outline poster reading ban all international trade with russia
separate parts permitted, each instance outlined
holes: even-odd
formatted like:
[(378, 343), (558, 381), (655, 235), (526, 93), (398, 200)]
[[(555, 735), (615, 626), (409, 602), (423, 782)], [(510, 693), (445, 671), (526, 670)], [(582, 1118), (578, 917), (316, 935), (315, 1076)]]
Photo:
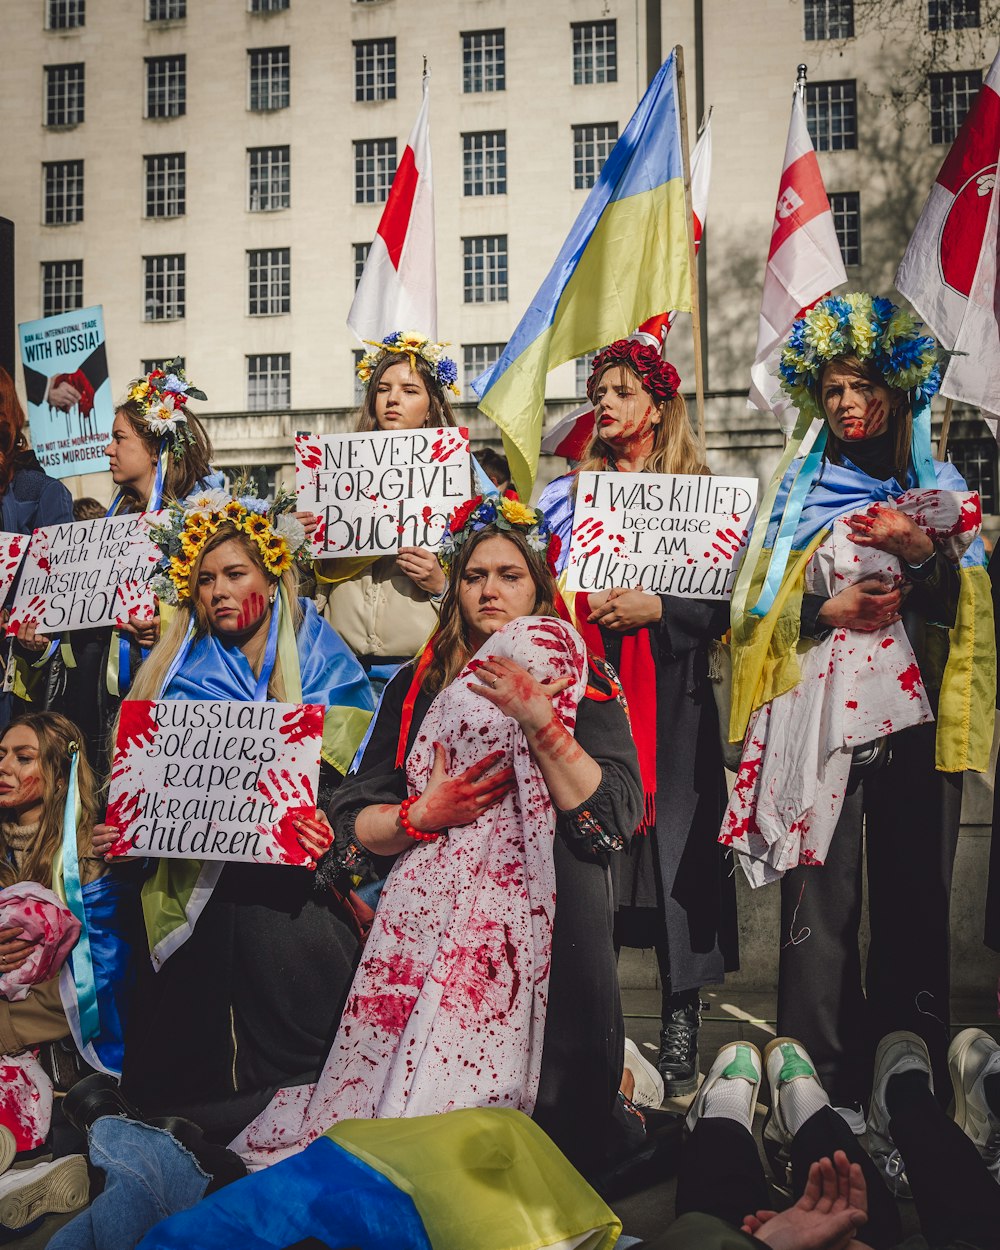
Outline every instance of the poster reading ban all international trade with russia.
[(45, 470), (56, 478), (105, 470), (104, 450), (110, 440), (114, 411), (107, 361), (102, 306), (95, 306), (19, 325), (20, 348), (28, 403), (28, 413), (32, 448)]

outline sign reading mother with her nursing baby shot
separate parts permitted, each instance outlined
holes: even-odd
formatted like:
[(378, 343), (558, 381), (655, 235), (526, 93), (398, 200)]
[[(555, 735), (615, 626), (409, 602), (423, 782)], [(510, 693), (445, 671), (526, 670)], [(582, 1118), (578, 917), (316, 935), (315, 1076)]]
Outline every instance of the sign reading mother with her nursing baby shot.
[(569, 590), (590, 592), (622, 587), (684, 597), (729, 599), (752, 522), (758, 487), (756, 479), (695, 475), (630, 474), (607, 472), (579, 473), (567, 573)]
[(299, 435), (296, 439), (296, 490), (299, 509), (318, 515), (319, 522), (312, 538), (315, 557), (387, 555), (409, 546), (435, 548), (441, 541), (451, 511), (470, 496), (470, 455), (467, 428), (441, 428), (325, 436)]

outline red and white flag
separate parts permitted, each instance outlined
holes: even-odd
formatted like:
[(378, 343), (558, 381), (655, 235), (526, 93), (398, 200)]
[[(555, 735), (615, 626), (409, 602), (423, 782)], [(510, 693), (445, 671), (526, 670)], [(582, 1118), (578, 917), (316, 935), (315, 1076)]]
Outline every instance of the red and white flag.
[(422, 105), (399, 164), (346, 321), (360, 339), (378, 341), (397, 330), (414, 330), (435, 340), (437, 336), (437, 300), (435, 238), (429, 119), (429, 74), (424, 73)]
[(795, 91), (765, 276), (759, 322), (757, 349), (751, 371), (750, 404), (762, 411), (772, 411), (787, 434), (793, 428), (795, 414), (789, 398), (780, 389), (778, 366), (781, 347), (798, 315), (847, 279), (834, 222), (815, 151), (809, 135), (801, 94)]
[(897, 272), (895, 283), (946, 349), (958, 353), (949, 362), (941, 388), (942, 394), (977, 406), (996, 417), (1000, 410), (1000, 287), (997, 270), (999, 217), (997, 183), (1000, 148), (1000, 58), (998, 54), (937, 176)]

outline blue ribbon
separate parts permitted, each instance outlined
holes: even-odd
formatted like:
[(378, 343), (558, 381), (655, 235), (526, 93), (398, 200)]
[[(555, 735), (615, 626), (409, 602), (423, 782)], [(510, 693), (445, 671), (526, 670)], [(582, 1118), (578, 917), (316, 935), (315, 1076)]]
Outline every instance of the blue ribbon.
[(911, 444), (911, 455), (918, 485), (924, 489), (933, 489), (938, 484), (931, 447), (931, 432), (930, 401), (928, 397), (921, 395), (914, 406), (913, 413)]
[(62, 865), (63, 888), (68, 908), (81, 924), (80, 935), (70, 955), (71, 965), (77, 996), (81, 1036), (84, 1044), (93, 1040), (100, 1033), (100, 1021), (91, 948), (79, 868), (78, 843), (78, 825), (80, 818), (77, 775), (79, 754), (79, 745), (73, 742), (70, 746), (71, 759), (63, 822)]
[(281, 608), (281, 596), (277, 594), (272, 608), (264, 657), (260, 674), (257, 679), (254, 695), (254, 701), (268, 701), (268, 687), (276, 661), (278, 638), (278, 631)]

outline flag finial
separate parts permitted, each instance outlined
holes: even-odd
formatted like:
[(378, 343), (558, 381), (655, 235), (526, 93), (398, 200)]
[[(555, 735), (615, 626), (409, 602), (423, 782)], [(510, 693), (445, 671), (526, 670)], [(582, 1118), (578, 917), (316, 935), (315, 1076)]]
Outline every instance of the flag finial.
[(807, 81), (807, 65), (804, 63), (799, 63), (797, 67), (797, 76), (795, 88), (800, 94), (804, 94)]

